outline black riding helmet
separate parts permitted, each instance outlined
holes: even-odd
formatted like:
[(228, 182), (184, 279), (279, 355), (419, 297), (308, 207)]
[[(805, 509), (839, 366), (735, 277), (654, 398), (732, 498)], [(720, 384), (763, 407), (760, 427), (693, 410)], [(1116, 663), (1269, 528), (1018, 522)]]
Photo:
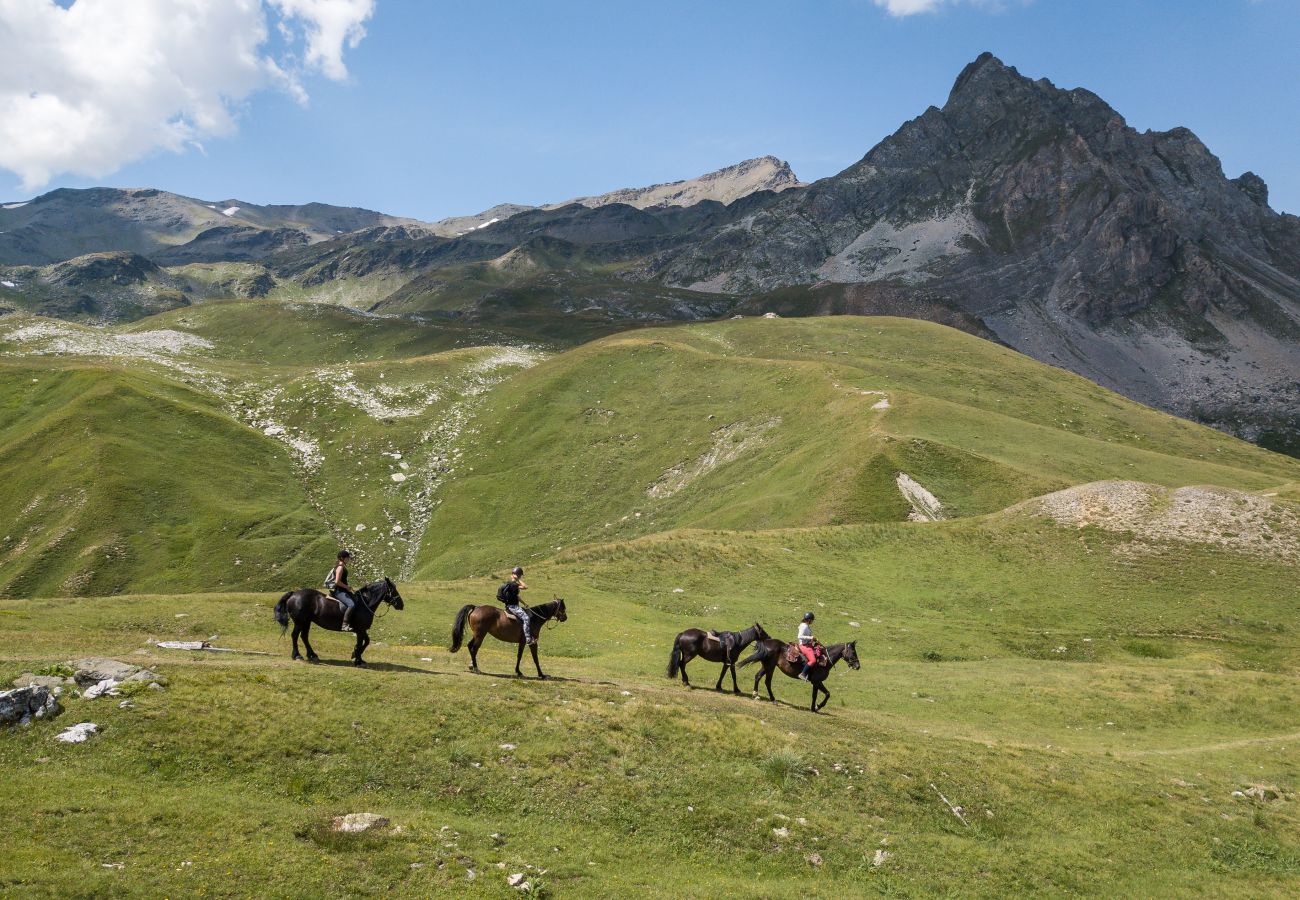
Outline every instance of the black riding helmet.
[(347, 549), (342, 549), (338, 552), (337, 557), (338, 559), (342, 560), (351, 558), (351, 554)]
[(815, 617), (813, 613), (810, 611), (804, 614), (803, 619), (804, 622), (810, 622), (814, 621)]
[(512, 569), (512, 574), (522, 578), (524, 574), (522, 567), (517, 566)]

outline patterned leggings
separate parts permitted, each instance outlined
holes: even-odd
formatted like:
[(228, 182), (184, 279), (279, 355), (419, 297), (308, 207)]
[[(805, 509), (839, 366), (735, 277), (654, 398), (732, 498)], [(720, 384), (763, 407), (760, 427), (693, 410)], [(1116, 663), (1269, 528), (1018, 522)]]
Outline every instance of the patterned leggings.
[(519, 606), (506, 606), (507, 611), (516, 617), (519, 621), (523, 631), (525, 643), (532, 643), (530, 614)]

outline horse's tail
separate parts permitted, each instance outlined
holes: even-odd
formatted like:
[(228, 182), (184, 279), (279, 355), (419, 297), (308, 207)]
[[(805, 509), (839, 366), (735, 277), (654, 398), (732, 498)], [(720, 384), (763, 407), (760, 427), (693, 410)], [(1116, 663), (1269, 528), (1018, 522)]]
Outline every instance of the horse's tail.
[(671, 679), (677, 676), (681, 663), (682, 654), (679, 639), (675, 639), (673, 645), (667, 670), (667, 677)]
[(290, 619), (287, 610), (287, 601), (292, 595), (294, 591), (288, 591), (278, 601), (274, 609), (274, 614), (275, 620), (281, 627), (283, 636), (290, 623)]
[(753, 653), (748, 657), (738, 663), (738, 667), (743, 667), (755, 662), (761, 662), (765, 661), (772, 656), (775, 651), (771, 650), (762, 642), (758, 642)]
[(453, 653), (457, 652), (461, 647), (465, 626), (470, 613), (476, 608), (474, 604), (467, 604), (459, 610), (453, 625), (452, 636), (452, 641), (449, 647), (449, 651)]

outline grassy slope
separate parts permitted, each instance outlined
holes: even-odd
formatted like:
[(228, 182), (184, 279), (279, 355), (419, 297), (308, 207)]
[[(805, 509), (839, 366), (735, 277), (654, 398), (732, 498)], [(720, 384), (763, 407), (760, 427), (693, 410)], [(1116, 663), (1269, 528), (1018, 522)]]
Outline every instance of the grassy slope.
[[(131, 654), (149, 637), (222, 635), (221, 644), (272, 652), (272, 657), (148, 655), (172, 683), (121, 711), (114, 701), (76, 701), (60, 721), (0, 738), (1, 806), (24, 807), (4, 837), (9, 888), (25, 893), (142, 892), (313, 894), (363, 890), (502, 896), (505, 875), (533, 864), (555, 897), (672, 889), (685, 896), (979, 895), (1284, 896), (1300, 885), (1300, 823), (1291, 800), (1259, 805), (1230, 795), (1255, 781), (1296, 789), (1297, 616), (1289, 599), (1295, 570), (1208, 548), (1166, 547), (1132, 557), (1123, 536), (1087, 535), (1012, 515), (930, 525), (867, 525), (753, 534), (687, 532), (568, 553), (535, 571), (533, 587), (568, 597), (571, 621), (544, 632), (544, 663), (557, 680), (546, 684), (470, 676), (441, 646), (456, 607), (491, 590), (487, 582), (409, 584), (407, 609), (380, 622), (370, 672), (292, 664), (269, 619), (270, 596), (146, 597), (91, 601), (3, 601), (0, 653), (12, 670), (66, 658), (69, 630), (82, 634), (77, 650)], [(864, 670), (834, 672), (829, 717), (805, 713), (806, 687), (778, 675), (778, 706), (685, 689), (662, 676), (672, 633), (688, 624), (737, 625), (755, 618), (786, 634), (805, 605), (817, 609), (824, 640), (857, 639)], [(383, 813), (405, 829), (399, 836), (347, 839), (327, 833), (328, 816), (361, 809)], [(95, 720), (104, 732), (78, 748), (50, 743), (56, 724)], [(487, 671), (505, 675), (514, 655), (494, 642), (481, 657)], [(322, 634), (316, 644), (328, 661), (344, 656), (346, 641)], [(711, 686), (717, 667), (693, 663), (693, 680)], [(965, 827), (942, 804), (931, 783), (966, 812)], [(892, 856), (873, 867), (877, 848)]]
[[(378, 624), (370, 671), (292, 664), (268, 617), (273, 594), (0, 601), (0, 676), (94, 652), (152, 661), (172, 680), (168, 691), (136, 695), (134, 708), (74, 699), (59, 721), (0, 736), (0, 809), (7, 813), (0, 892), (45, 895), (249, 893), (296, 895), (368, 890), (503, 896), (505, 875), (532, 863), (555, 896), (672, 889), (683, 896), (1067, 893), (1228, 896), (1287, 895), (1300, 885), (1300, 825), (1291, 800), (1259, 805), (1230, 795), (1252, 782), (1298, 785), (1295, 567), (1199, 545), (1137, 547), (1130, 536), (1064, 529), (999, 508), (1056, 486), (1103, 477), (1221, 484), (1294, 496), (1297, 463), (1134, 405), (1074, 377), (940, 327), (897, 320), (748, 321), (637, 332), (559, 355), (494, 387), (466, 380), (494, 349), (390, 359), (431, 349), (385, 327), (356, 339), (351, 316), (329, 320), (314, 337), (342, 336), (376, 352), (350, 369), (353, 388), (398, 404), (435, 390), (424, 415), (375, 418), (279, 354), (285, 310), (253, 305), (268, 318), (246, 327), (238, 314), (191, 326), (219, 344), (210, 366), (260, 399), (277, 419), (322, 441), (320, 480), (333, 502), (372, 517), (392, 501), (390, 449), (428, 469), (437, 512), (426, 545), (427, 569), (484, 575), (528, 551), (534, 602), (562, 593), (572, 616), (542, 640), (551, 684), (470, 677), (443, 648), (452, 615), (463, 602), (490, 598), (493, 581), (402, 583), (409, 607)], [(188, 386), (129, 368), (34, 361), (9, 364), (7, 505), (40, 494), (28, 436), (49, 419), (50, 459), (125, 470), (119, 445), (167, 455), (144, 482), (170, 505), (193, 490), (202, 508), (229, 464), (252, 491), (296, 503), (282, 446), (232, 421)], [(684, 689), (662, 677), (672, 634), (684, 626), (737, 627), (756, 619), (786, 637), (803, 608), (816, 609), (823, 640), (858, 639), (863, 671), (836, 670), (829, 717), (807, 715), (805, 686), (777, 676), (778, 706)], [(645, 492), (664, 472), (713, 448), (719, 428), (781, 418), (744, 453), (660, 500)], [(964, 519), (909, 525), (892, 479), (900, 468), (913, 474)], [(403, 834), (345, 839), (325, 830), (329, 815), (365, 809), (391, 816)], [(224, 645), (267, 651), (273, 656), (178, 655), (146, 648), (146, 639), (213, 635)], [(75, 534), (151, 514), (126, 489), (78, 520)], [(88, 719), (104, 730), (83, 747), (52, 743), (55, 729)], [(101, 456), (84, 462), (59, 411), (100, 437)], [(497, 643), (484, 650), (484, 667), (504, 676), (512, 653)], [(319, 634), (316, 648), (335, 662), (347, 654), (343, 638)], [(459, 420), (455, 439), (420, 441), (424, 429)], [(931, 782), (967, 811), (966, 827), (941, 804)], [(276, 559), (315, 577), (323, 541), (310, 560)], [(141, 485), (139, 468), (94, 483)], [(717, 668), (694, 663), (693, 680), (711, 685)], [(62, 594), (57, 575), (23, 590)], [(176, 590), (175, 576), (136, 589)]]
[[(1174, 485), (1212, 483), (1254, 491), (1293, 481), (1300, 463), (1133, 403), (1085, 380), (941, 325), (902, 319), (829, 318), (797, 320), (750, 320), (642, 331), (607, 338), (566, 353), (501, 385), (488, 399), (465, 451), (469, 472), (441, 489), (421, 571), (438, 576), (477, 575), (512, 559), (545, 558), (564, 546), (651, 533), (685, 525), (743, 529), (904, 519), (909, 510), (893, 480), (905, 470), (934, 492), (953, 516), (986, 513), (1064, 486), (1111, 477)], [(725, 426), (751, 427), (778, 419), (750, 449), (663, 499), (647, 495), (647, 489), (674, 466), (691, 464), (708, 454)], [(874, 409), (883, 397), (891, 407)]]
[(328, 553), (328, 534), (304, 502), (282, 447), (230, 419), (207, 397), (161, 377), (111, 367), (55, 366), (33, 362), (0, 364), (0, 515), (7, 521), (0, 589), (6, 594), (100, 594), (154, 588), (187, 590), (271, 586), (280, 567)]

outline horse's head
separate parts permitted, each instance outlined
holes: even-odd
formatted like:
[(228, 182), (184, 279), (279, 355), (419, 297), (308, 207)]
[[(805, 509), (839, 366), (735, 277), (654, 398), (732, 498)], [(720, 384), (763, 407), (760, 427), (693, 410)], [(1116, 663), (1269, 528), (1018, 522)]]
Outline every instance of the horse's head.
[(553, 602), (554, 602), (556, 606), (555, 619), (560, 622), (564, 622), (567, 621), (567, 614), (565, 606), (565, 601), (561, 598), (555, 597)]
[(852, 641), (844, 645), (843, 658), (851, 669), (857, 670), (860, 669), (860, 662), (856, 650), (856, 641)]
[(396, 586), (389, 578), (385, 577), (386, 591), (382, 599), (400, 611), (404, 606), (404, 602)]
[(757, 622), (753, 625), (757, 641), (765, 641), (770, 639), (770, 637), (763, 627)]

